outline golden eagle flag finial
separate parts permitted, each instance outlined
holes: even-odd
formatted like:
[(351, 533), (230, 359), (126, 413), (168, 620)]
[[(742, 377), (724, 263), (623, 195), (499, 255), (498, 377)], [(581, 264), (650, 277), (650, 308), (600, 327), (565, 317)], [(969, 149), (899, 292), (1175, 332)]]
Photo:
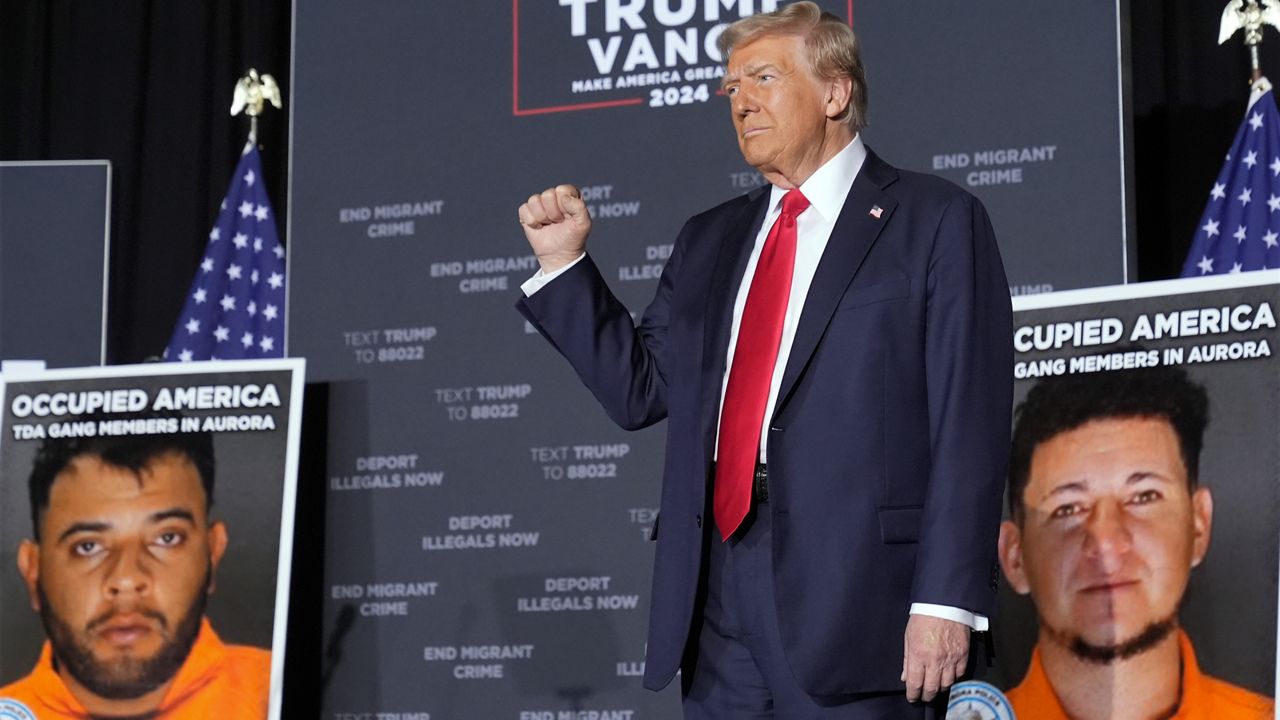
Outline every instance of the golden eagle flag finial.
[(273, 77), (269, 74), (259, 75), (255, 68), (251, 68), (237, 83), (234, 89), (233, 98), (230, 114), (234, 116), (242, 113), (250, 117), (250, 131), (247, 147), (257, 141), (257, 121), (268, 102), (277, 109), (281, 109), (283, 104), (279, 87)]
[(1269, 25), (1280, 31), (1280, 3), (1275, 0), (1230, 0), (1224, 10), (1220, 24), (1219, 41), (1220, 45), (1240, 30), (1244, 29), (1244, 41), (1250, 51), (1252, 75), (1251, 83), (1262, 77), (1259, 58), (1258, 45), (1263, 41), (1263, 25)]

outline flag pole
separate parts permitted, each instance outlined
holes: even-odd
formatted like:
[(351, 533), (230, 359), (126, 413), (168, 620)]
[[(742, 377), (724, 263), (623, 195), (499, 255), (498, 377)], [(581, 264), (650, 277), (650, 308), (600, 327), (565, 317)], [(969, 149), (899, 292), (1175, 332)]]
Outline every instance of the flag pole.
[(1251, 85), (1262, 78), (1258, 46), (1263, 42), (1263, 25), (1269, 25), (1280, 31), (1280, 0), (1230, 0), (1224, 10), (1220, 21), (1219, 44), (1223, 44), (1238, 31), (1243, 29), (1244, 41), (1249, 50), (1251, 63)]

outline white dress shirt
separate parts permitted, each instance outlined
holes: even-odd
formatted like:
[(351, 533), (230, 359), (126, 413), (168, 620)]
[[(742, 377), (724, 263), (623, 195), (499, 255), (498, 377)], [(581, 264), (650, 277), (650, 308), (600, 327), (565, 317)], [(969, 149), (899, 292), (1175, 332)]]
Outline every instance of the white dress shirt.
[[(761, 432), (760, 461), (766, 461), (769, 420), (773, 413), (782, 378), (808, 292), (825, 248), (854, 181), (868, 154), (859, 134), (843, 149), (814, 172), (799, 188), (810, 204), (797, 218), (797, 241), (793, 277)], [(767, 213), (755, 240), (734, 305), (726, 368), (732, 367), (740, 322), (755, 269), (769, 231), (780, 215), (782, 199), (788, 190), (775, 186), (771, 188)], [(913, 602), (909, 613), (935, 616), (962, 623), (982, 632), (988, 628), (988, 618), (956, 607)], [(525, 295), (530, 296), (581, 260), (586, 253), (565, 266), (546, 275), (541, 270), (520, 286)], [(729, 375), (727, 371), (722, 380), (721, 409)]]

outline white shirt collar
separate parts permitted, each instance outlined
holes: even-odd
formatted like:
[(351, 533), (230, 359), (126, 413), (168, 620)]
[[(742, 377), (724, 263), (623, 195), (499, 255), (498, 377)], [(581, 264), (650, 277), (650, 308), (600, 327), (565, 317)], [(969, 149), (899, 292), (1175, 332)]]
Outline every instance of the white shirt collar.
[[(811, 175), (800, 187), (801, 192), (809, 201), (812, 208), (825, 219), (834, 221), (844, 203), (853, 183), (867, 156), (867, 150), (858, 133), (852, 141)], [(770, 213), (777, 210), (787, 190), (773, 185), (769, 203)]]

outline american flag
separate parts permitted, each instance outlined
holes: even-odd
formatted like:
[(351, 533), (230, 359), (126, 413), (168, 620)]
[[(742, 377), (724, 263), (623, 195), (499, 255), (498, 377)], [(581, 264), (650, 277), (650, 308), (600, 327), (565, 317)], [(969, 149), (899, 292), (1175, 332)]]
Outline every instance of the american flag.
[(1280, 267), (1280, 118), (1269, 82), (1264, 78), (1255, 82), (1246, 113), (1221, 170), (1212, 188), (1182, 272), (1182, 277), (1230, 273)]
[(240, 160), (224, 199), (216, 222), (209, 234), (205, 252), (164, 356), (169, 361), (282, 357), (285, 334), (285, 273), (284, 250), (278, 239), (273, 213), (262, 179), (261, 160), (256, 146), (250, 143)]

